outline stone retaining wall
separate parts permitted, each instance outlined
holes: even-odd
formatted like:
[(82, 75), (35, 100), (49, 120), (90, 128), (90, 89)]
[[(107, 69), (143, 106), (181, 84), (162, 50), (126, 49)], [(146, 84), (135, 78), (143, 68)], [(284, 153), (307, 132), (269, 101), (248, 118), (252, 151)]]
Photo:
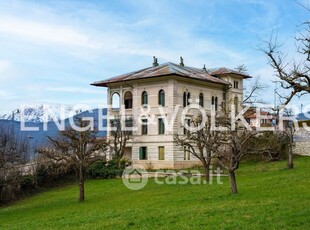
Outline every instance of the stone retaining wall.
[(310, 156), (310, 142), (295, 142), (295, 146), (293, 150), (293, 153), (296, 154), (301, 155), (305, 155)]

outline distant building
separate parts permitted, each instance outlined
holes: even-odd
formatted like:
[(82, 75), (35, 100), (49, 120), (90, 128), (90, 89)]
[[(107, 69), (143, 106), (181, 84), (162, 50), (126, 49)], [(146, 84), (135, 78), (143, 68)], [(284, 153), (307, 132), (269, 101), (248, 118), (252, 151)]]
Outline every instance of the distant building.
[(260, 113), (259, 114), (254, 111), (250, 109), (247, 112), (244, 116), (249, 125), (254, 128), (261, 127), (270, 127), (274, 126), (273, 121), (275, 124), (276, 120), (276, 116), (273, 115), (266, 111), (260, 111), (259, 109)]
[[(160, 168), (187, 168), (201, 163), (200, 161), (189, 153), (186, 149), (181, 149), (174, 141), (174, 134), (183, 134), (184, 130), (182, 126), (182, 110), (193, 104), (200, 105), (205, 111), (218, 110), (230, 103), (236, 104), (236, 112), (240, 111), (243, 98), (243, 79), (250, 78), (250, 76), (224, 67), (211, 69), (190, 67), (184, 65), (182, 57), (180, 64), (175, 64), (170, 62), (158, 65), (156, 57), (152, 66), (136, 71), (93, 83), (92, 85), (100, 87), (108, 87), (107, 99), (108, 105), (114, 105), (108, 109), (107, 113), (111, 120), (120, 113), (119, 105), (124, 106), (126, 116), (132, 118), (137, 128), (133, 133), (132, 139), (127, 143), (125, 157), (132, 161), (133, 167), (139, 167), (140, 164), (145, 167)], [(188, 123), (192, 117), (190, 110), (185, 122)], [(142, 111), (147, 107), (149, 108), (148, 114), (143, 115)], [(181, 107), (175, 114), (177, 106)], [(111, 121), (106, 123), (111, 125)], [(173, 121), (174, 114), (176, 115)], [(108, 131), (108, 138), (110, 138)]]

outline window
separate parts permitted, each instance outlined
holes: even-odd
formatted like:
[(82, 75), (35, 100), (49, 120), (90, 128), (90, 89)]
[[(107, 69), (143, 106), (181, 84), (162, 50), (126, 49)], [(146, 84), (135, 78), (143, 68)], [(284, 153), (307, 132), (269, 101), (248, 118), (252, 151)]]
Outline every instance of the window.
[(139, 148), (139, 160), (147, 160), (147, 147), (143, 147), (145, 146)]
[(118, 93), (113, 93), (112, 97), (112, 101), (111, 106), (112, 104), (112, 109), (116, 109), (115, 110), (120, 108), (120, 97)]
[(239, 87), (238, 88), (239, 82), (238, 81), (234, 81), (234, 88), (238, 89)]
[(162, 106), (165, 106), (165, 94), (164, 90), (161, 89), (158, 94), (158, 104)]
[(187, 103), (187, 95), (185, 91), (183, 94), (183, 107), (186, 107)]
[(158, 154), (159, 152), (158, 159), (161, 160), (165, 160), (165, 147), (163, 146), (159, 146), (158, 149)]
[(147, 135), (148, 133), (148, 124), (147, 126), (148, 120), (146, 119), (142, 119), (142, 135)]
[(187, 94), (187, 105), (191, 104), (190, 103), (190, 96), (191, 96), (189, 92)]
[(165, 127), (163, 118), (159, 118), (158, 121), (158, 133), (161, 134), (165, 134)]
[(125, 129), (126, 127), (125, 131), (125, 135), (132, 135), (133, 133), (133, 122), (132, 118), (126, 118), (125, 121)]
[(133, 102), (132, 97), (133, 97), (131, 92), (129, 91), (127, 91), (124, 95), (124, 101), (125, 109), (131, 109), (132, 107), (132, 100)]
[(235, 114), (238, 114), (238, 97), (236, 97), (238, 96), (234, 97), (234, 102), (235, 110)]
[(187, 146), (185, 146), (183, 150), (184, 150), (184, 151), (183, 155), (184, 153), (183, 159), (186, 160), (190, 160), (190, 154), (189, 147)]
[(188, 93), (184, 92), (183, 95), (183, 107), (185, 107), (189, 105), (190, 103), (190, 96), (191, 96), (189, 92)]
[(133, 122), (132, 118), (126, 118), (125, 121), (118, 119), (111, 119), (110, 122), (111, 131), (110, 133), (111, 135), (115, 135), (119, 132), (125, 133), (123, 134), (126, 135), (132, 135), (133, 133)]
[(216, 112), (218, 109), (218, 97), (212, 96), (211, 104), (211, 108), (215, 110)]
[(113, 132), (117, 132), (120, 128), (120, 120), (118, 119), (111, 119), (110, 122), (111, 131)]
[(141, 96), (141, 104), (144, 105), (148, 105), (148, 95), (146, 91), (143, 91), (142, 95)]
[(203, 93), (200, 93), (199, 96), (199, 105), (202, 107), (204, 107), (204, 100)]
[(184, 121), (183, 134), (186, 135), (188, 130), (188, 127), (190, 127), (190, 119), (185, 119)]

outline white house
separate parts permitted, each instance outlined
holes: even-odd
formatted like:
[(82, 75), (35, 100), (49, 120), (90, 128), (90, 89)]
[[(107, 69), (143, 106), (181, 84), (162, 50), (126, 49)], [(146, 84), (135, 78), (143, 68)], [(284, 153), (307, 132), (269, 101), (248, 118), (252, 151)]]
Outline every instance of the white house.
[[(151, 167), (155, 169), (162, 168), (187, 168), (196, 165), (200, 163), (198, 159), (188, 153), (185, 149), (181, 149), (174, 141), (174, 134), (183, 134), (182, 120), (186, 123), (190, 120), (192, 112), (189, 110), (186, 117), (187, 122), (182, 115), (183, 110), (189, 108), (194, 105), (202, 107), (208, 113), (212, 109), (219, 110), (228, 103), (233, 103), (237, 106), (236, 110), (240, 110), (243, 94), (243, 79), (250, 78), (249, 76), (224, 67), (211, 69), (190, 67), (184, 65), (182, 57), (180, 64), (175, 64), (170, 62), (159, 65), (155, 56), (153, 66), (93, 83), (92, 85), (100, 87), (107, 87), (108, 91), (107, 95), (108, 105), (114, 105), (119, 103), (124, 109), (125, 116), (133, 118), (136, 130), (133, 131), (132, 139), (127, 143), (125, 157), (132, 161), (133, 167)], [(121, 109), (110, 107), (107, 112), (109, 120), (119, 115)], [(107, 124), (111, 125), (108, 120)]]

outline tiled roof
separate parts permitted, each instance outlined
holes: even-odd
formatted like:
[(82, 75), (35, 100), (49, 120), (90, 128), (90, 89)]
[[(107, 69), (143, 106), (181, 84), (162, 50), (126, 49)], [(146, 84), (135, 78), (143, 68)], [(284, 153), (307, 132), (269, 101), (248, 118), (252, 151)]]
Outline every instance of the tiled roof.
[[(268, 116), (269, 118), (269, 116), (273, 118), (274, 116), (268, 112), (266, 112), (262, 111), (261, 113), (260, 111), (260, 117), (264, 116)], [(254, 118), (252, 119), (256, 119), (257, 115), (256, 113), (252, 113), (254, 114), (247, 115), (246, 118), (250, 119)]]
[(213, 75), (231, 74), (234, 74), (239, 76), (243, 78), (252, 78), (252, 77), (246, 74), (241, 73), (237, 71), (229, 69), (225, 67), (221, 67), (219, 68), (209, 69), (208, 71), (211, 75), (215, 76)]
[[(240, 76), (245, 78), (245, 75), (243, 75), (234, 71), (224, 68), (215, 69), (208, 71), (201, 69), (191, 67), (183, 66), (169, 62), (156, 66), (154, 66), (143, 69), (125, 74), (120, 75), (109, 79), (96, 82), (90, 84), (96, 86), (101, 86), (106, 87), (110, 83), (120, 82), (139, 79), (145, 79), (149, 78), (156, 77), (171, 75), (175, 75), (183, 77), (190, 78), (210, 82), (226, 85), (230, 83), (218, 78), (217, 79), (217, 75), (229, 73), (239, 74)], [(221, 69), (222, 73), (219, 72)]]

